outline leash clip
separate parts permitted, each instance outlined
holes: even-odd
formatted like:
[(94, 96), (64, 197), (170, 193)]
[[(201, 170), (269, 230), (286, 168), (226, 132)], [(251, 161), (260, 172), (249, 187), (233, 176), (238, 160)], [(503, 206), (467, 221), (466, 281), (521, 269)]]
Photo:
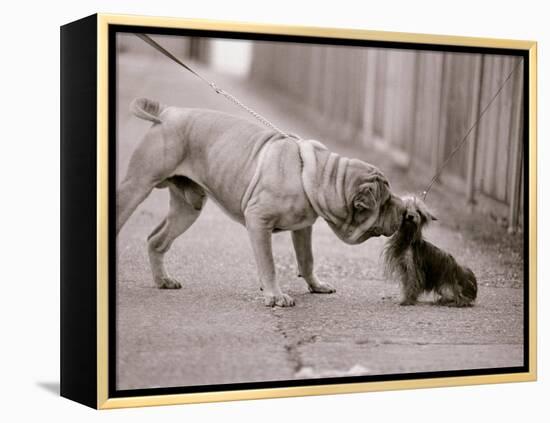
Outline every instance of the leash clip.
[(212, 83), (209, 83), (210, 87), (218, 94), (219, 94), (223, 91), (219, 88), (218, 88), (214, 82), (210, 82)]

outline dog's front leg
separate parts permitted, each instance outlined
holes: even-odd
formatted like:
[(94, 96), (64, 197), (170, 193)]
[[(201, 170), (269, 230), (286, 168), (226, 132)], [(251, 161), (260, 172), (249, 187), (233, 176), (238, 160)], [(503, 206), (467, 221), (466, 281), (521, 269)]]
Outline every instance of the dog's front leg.
[(277, 282), (276, 278), (274, 262), (272, 254), (272, 239), (271, 241), (272, 230), (266, 226), (259, 220), (247, 218), (246, 225), (257, 265), (260, 281), (263, 291), (266, 306), (276, 306), (285, 307), (294, 306), (294, 301), (289, 295), (283, 294)]
[(315, 274), (313, 268), (314, 262), (312, 250), (312, 227), (310, 226), (303, 229), (292, 231), (292, 239), (298, 264), (300, 275), (307, 282), (309, 291), (313, 293), (334, 293), (336, 290), (329, 284), (320, 281)]

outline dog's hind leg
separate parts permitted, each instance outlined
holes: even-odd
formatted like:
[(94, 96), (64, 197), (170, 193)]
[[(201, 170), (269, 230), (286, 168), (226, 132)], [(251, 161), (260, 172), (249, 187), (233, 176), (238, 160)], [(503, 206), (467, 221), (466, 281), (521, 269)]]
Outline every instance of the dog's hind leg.
[(303, 229), (292, 231), (292, 239), (298, 264), (300, 275), (307, 282), (309, 291), (313, 293), (334, 293), (336, 290), (329, 284), (321, 282), (315, 274), (313, 269), (314, 261), (312, 251), (312, 244), (311, 240), (312, 236), (312, 227), (310, 226)]
[(150, 193), (154, 187), (158, 187), (172, 174), (182, 156), (171, 152), (175, 149), (166, 139), (164, 125), (153, 125), (145, 135), (140, 143), (131, 155), (125, 177), (118, 187), (116, 200), (117, 204), (117, 216), (116, 229), (117, 235), (128, 219), (139, 205)]
[(118, 234), (128, 219), (138, 206), (151, 192), (154, 187), (154, 183), (148, 183), (142, 180), (138, 181), (133, 179), (129, 179), (122, 182), (117, 189), (116, 200), (117, 215), (116, 220), (116, 233)]
[(202, 188), (194, 182), (185, 177), (174, 177), (167, 180), (168, 186), (170, 193), (170, 205), (168, 214), (163, 220), (153, 231), (148, 238), (148, 252), (151, 269), (154, 281), (158, 288), (165, 289), (177, 289), (181, 288), (181, 284), (176, 280), (170, 277), (165, 268), (164, 263), (164, 257), (175, 239), (188, 229), (195, 221), (198, 217), (202, 209), (207, 198)]

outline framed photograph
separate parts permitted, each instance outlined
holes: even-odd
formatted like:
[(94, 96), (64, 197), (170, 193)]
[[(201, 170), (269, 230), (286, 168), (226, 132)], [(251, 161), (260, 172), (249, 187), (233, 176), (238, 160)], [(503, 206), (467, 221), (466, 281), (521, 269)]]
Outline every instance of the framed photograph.
[(536, 42), (322, 28), (280, 26), (97, 14), (61, 27), (61, 395), (94, 408), (110, 408), (536, 380)]

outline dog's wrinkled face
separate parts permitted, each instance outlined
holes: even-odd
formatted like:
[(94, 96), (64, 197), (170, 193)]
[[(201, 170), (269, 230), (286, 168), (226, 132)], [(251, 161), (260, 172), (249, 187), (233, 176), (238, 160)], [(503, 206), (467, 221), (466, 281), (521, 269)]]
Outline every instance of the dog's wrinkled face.
[(337, 225), (329, 222), (330, 226), (340, 239), (349, 244), (356, 244), (361, 243), (372, 237), (377, 237), (381, 235), (388, 236), (392, 235), (400, 226), (404, 209), (402, 200), (391, 192), (389, 183), (385, 176), (376, 168), (363, 162), (353, 160), (350, 164), (349, 170), (351, 174), (348, 179), (352, 183), (346, 184), (346, 219)]

